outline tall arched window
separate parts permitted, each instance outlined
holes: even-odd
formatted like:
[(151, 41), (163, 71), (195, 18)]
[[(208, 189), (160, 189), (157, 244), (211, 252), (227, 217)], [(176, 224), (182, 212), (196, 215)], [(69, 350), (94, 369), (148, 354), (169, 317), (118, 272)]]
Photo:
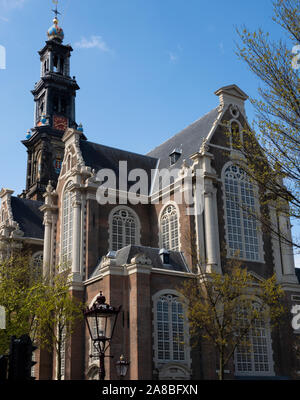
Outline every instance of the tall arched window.
[(72, 253), (73, 223), (73, 215), (72, 198), (72, 194), (69, 189), (73, 182), (70, 182), (65, 189), (63, 197), (63, 205), (62, 228), (62, 259), (63, 263), (71, 262)]
[(168, 293), (159, 295), (154, 301), (154, 317), (155, 345), (154, 351), (155, 355), (156, 363), (175, 362), (186, 362), (189, 360), (188, 329), (188, 324), (186, 319), (183, 305), (180, 301), (178, 295)]
[(32, 256), (32, 265), (33, 273), (36, 278), (38, 278), (42, 275), (43, 267), (43, 252), (41, 251), (36, 253)]
[(260, 246), (257, 217), (257, 211), (254, 188), (249, 178), (243, 169), (235, 165), (231, 165), (225, 169), (224, 178), (225, 200), (226, 225), (227, 229), (227, 243), (230, 257), (234, 256), (252, 261), (259, 261), (261, 257), (260, 254)]
[[(271, 336), (269, 324), (262, 314), (262, 316), (256, 319), (246, 338), (246, 343), (242, 345), (238, 345), (234, 355), (235, 367), (235, 375), (274, 375), (272, 353)], [(242, 310), (241, 314), (242, 324), (244, 319), (247, 324), (247, 310)], [(257, 307), (259, 310), (259, 306), (257, 303)]]
[(139, 239), (140, 231), (138, 218), (134, 212), (131, 209), (123, 207), (122, 208), (118, 208), (112, 211), (110, 218), (110, 247), (114, 252), (126, 246), (131, 245), (139, 245)]
[(164, 210), (161, 216), (160, 221), (160, 229), (161, 243), (161, 247), (170, 250), (179, 251), (179, 229), (178, 214), (176, 209), (174, 205), (168, 205)]

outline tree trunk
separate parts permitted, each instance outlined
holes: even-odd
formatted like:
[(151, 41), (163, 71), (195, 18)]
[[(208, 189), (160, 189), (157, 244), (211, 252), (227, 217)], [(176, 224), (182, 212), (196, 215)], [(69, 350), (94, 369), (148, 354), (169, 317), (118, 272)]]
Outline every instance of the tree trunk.
[(59, 344), (57, 354), (57, 380), (61, 380), (61, 347)]
[(224, 380), (224, 358), (223, 349), (220, 353), (219, 360), (219, 380)]

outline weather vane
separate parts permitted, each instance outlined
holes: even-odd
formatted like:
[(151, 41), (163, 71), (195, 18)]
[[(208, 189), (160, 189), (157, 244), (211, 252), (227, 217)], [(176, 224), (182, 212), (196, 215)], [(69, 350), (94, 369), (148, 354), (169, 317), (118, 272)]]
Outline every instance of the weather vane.
[(56, 17), (56, 19), (58, 15), (62, 15), (61, 14), (58, 10), (57, 8), (58, 2), (58, 0), (53, 0), (53, 4), (54, 3), (56, 7), (55, 10), (51, 10), (55, 13)]

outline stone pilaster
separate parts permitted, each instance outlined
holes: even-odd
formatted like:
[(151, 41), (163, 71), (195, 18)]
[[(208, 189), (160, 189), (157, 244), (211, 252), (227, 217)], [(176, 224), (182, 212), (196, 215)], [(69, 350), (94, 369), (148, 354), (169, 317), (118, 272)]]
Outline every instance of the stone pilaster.
[(128, 379), (132, 380), (145, 379), (152, 380), (152, 345), (150, 332), (152, 328), (152, 322), (150, 304), (150, 275), (152, 267), (151, 260), (146, 257), (142, 254), (138, 254), (131, 260), (131, 264), (127, 266), (127, 270), (130, 288), (129, 301), (129, 311), (130, 319), (129, 323), (130, 329), (130, 353), (129, 357), (130, 361), (130, 367)]
[[(197, 195), (194, 201), (203, 202), (204, 222), (204, 228), (203, 225), (203, 220), (197, 215), (195, 219), (197, 237), (198, 251), (203, 249), (202, 241), (204, 235), (205, 243), (205, 256), (206, 272), (215, 271), (221, 273), (219, 236), (218, 227), (217, 205), (216, 194), (216, 189), (214, 186), (217, 176), (214, 170), (211, 166), (213, 155), (208, 152), (209, 145), (204, 141), (198, 153), (194, 154), (191, 158), (194, 163), (192, 168), (204, 177), (202, 183), (203, 187), (202, 190), (194, 190)], [(195, 208), (201, 209), (200, 205), (197, 203)], [(203, 260), (203, 256), (200, 253), (200, 260)]]
[(52, 255), (53, 244), (52, 242), (53, 216), (56, 217), (58, 208), (54, 203), (56, 198), (56, 193), (53, 189), (50, 181), (43, 196), (45, 199), (45, 204), (39, 208), (44, 214), (44, 219), (43, 223), (45, 227), (44, 236), (43, 261), (43, 276), (46, 277), (51, 275)]
[(287, 215), (281, 214), (279, 216), (279, 227), (281, 238), (280, 236), (281, 252), (282, 265), (283, 273), (282, 280), (286, 283), (296, 283), (298, 282), (297, 278), (295, 274), (295, 269), (293, 252), (291, 232), (289, 217)]

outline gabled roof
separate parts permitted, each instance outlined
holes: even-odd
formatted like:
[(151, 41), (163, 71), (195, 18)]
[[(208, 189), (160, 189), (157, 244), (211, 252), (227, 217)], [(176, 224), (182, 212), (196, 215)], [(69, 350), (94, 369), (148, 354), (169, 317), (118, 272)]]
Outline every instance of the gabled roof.
[(243, 91), (236, 85), (234, 84), (230, 84), (232, 85), (223, 86), (214, 93), (218, 96), (222, 94), (223, 93), (240, 99), (244, 101), (245, 101), (248, 99), (248, 95)]
[(215, 108), (205, 115), (162, 144), (151, 151), (146, 155), (156, 158), (160, 160), (159, 169), (166, 168), (170, 168), (170, 161), (169, 156), (174, 149), (179, 149), (183, 152), (176, 163), (172, 165), (172, 168), (180, 168), (184, 159), (188, 162), (190, 156), (199, 150), (203, 141), (208, 135), (214, 123), (218, 116), (218, 108)]
[[(122, 266), (126, 264), (130, 264), (132, 259), (138, 254), (143, 254), (152, 261), (153, 268), (157, 268), (166, 270), (184, 272), (190, 272), (182, 252), (173, 251), (169, 251), (170, 257), (170, 262), (168, 265), (164, 265), (159, 254), (160, 250), (159, 248), (155, 248), (143, 246), (129, 245), (117, 251), (115, 255), (116, 266)], [(100, 274), (101, 266), (101, 261), (90, 277), (91, 278), (95, 277)]]
[(42, 239), (44, 238), (43, 213), (38, 209), (44, 204), (41, 202), (32, 200), (24, 199), (17, 197), (11, 196), (11, 205), (13, 216), (14, 221), (18, 223), (20, 228), (24, 233), (24, 237)]

